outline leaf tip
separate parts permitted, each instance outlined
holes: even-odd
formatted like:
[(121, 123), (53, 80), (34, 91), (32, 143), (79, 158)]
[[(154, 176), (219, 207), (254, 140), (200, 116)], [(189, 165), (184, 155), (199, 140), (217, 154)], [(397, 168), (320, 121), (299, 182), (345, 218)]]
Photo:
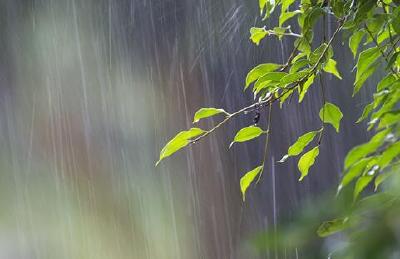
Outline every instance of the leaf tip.
[(162, 160), (159, 160), (155, 163), (155, 167), (159, 166), (158, 165), (161, 161)]

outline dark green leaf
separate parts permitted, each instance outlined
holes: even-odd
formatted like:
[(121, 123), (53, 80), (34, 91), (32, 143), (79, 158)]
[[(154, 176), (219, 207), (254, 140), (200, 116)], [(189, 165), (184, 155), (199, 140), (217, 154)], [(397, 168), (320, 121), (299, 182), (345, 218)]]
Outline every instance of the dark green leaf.
[(348, 226), (348, 218), (345, 218), (341, 219), (336, 219), (329, 221), (323, 222), (320, 226), (317, 231), (317, 234), (321, 237), (326, 237), (333, 234), (341, 231), (347, 228)]

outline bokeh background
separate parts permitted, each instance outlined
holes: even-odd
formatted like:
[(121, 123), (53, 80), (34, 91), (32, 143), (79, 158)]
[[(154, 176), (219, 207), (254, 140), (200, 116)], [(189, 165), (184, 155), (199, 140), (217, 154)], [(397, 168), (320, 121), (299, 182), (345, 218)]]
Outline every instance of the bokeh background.
[[(258, 232), (273, 229), (282, 217), (295, 219), (297, 209), (328, 190), (334, 191), (342, 172), (342, 159), (350, 148), (366, 139), (365, 125), (354, 124), (369, 96), (368, 86), (357, 97), (352, 98), (353, 63), (350, 51), (339, 39), (334, 42), (335, 56), (344, 79), (340, 81), (330, 76), (323, 77), (327, 99), (340, 107), (345, 114), (339, 135), (330, 127), (324, 137), (319, 159), (305, 180), (299, 184), (296, 158), (283, 165), (275, 163), (300, 134), (320, 127), (318, 113), (321, 103), (319, 85), (315, 84), (306, 100), (298, 107), (296, 96), (281, 109), (275, 105), (272, 114), (272, 136), (267, 167), (259, 184), (249, 189), (245, 204), (241, 199), (239, 180), (243, 174), (261, 163), (264, 139), (238, 145), (228, 150), (231, 139), (240, 127), (252, 124), (253, 114), (248, 114), (240, 117), (209, 137), (155, 166), (161, 147), (179, 131), (191, 127), (192, 116), (199, 107), (218, 107), (233, 111), (252, 103), (252, 93), (243, 93), (244, 80), (249, 69), (262, 62), (284, 63), (292, 48), (292, 40), (267, 40), (257, 47), (248, 40), (250, 27), (262, 24), (258, 16), (258, 1), (220, 0), (0, 0), (0, 258), (277, 258), (274, 254), (256, 252), (247, 241)], [(328, 26), (317, 23), (316, 42), (330, 36), (335, 25), (328, 20)], [(208, 128), (217, 122), (217, 118), (200, 123), (201, 127)], [(265, 127), (266, 111), (262, 111), (260, 126)], [(287, 252), (303, 259), (301, 250)]]

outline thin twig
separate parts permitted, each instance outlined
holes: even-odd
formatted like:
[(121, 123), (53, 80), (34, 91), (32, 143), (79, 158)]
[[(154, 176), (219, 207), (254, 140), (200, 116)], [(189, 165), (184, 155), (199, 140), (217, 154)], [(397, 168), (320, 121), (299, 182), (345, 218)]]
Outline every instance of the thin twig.
[(270, 103), (269, 106), (268, 119), (267, 124), (268, 122), (267, 129), (267, 133), (265, 145), (264, 149), (263, 162), (262, 164), (263, 168), (262, 172), (259, 174), (257, 182), (258, 183), (261, 177), (264, 170), (265, 161), (266, 161), (268, 155), (268, 151), (269, 139), (271, 131), (272, 111), (272, 103)]
[(322, 106), (323, 111), (322, 112), (322, 126), (320, 130), (320, 133), (318, 139), (318, 145), (320, 145), (322, 140), (323, 134), (325, 127), (324, 128), (325, 114), (325, 105), (326, 101), (325, 97), (325, 93), (323, 81), (322, 75), (319, 76), (319, 77), (321, 89)]
[[(191, 139), (191, 144), (195, 143), (203, 138), (207, 136), (223, 125), (232, 118), (249, 110), (254, 109), (258, 104), (261, 108), (266, 105), (270, 105), (281, 98), (284, 95), (302, 83), (306, 80), (313, 74), (325, 55), (332, 43), (338, 33), (342, 29), (347, 17), (347, 16), (339, 21), (339, 25), (333, 34), (322, 53), (313, 67), (311, 68), (309, 73), (302, 78), (293, 83), (290, 87), (286, 88), (279, 96), (275, 97), (271, 95), (267, 98), (258, 102), (256, 102), (237, 111), (228, 115), (220, 122), (215, 126), (203, 134), (192, 140)], [(290, 65), (290, 60), (294, 58), (295, 50), (299, 47), (297, 46), (294, 50), (289, 58), (288, 62), (282, 67), (284, 68)]]

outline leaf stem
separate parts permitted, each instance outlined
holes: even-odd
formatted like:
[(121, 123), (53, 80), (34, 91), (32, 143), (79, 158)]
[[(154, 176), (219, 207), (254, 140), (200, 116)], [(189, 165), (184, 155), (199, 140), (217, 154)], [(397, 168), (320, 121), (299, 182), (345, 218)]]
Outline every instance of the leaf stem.
[(265, 162), (267, 158), (268, 152), (269, 139), (271, 127), (272, 113), (272, 103), (270, 103), (269, 106), (268, 119), (267, 124), (268, 122), (267, 129), (267, 133), (265, 145), (264, 150), (263, 161), (262, 166), (263, 164), (263, 169), (259, 175), (256, 183), (258, 183), (263, 173), (264, 169)]

